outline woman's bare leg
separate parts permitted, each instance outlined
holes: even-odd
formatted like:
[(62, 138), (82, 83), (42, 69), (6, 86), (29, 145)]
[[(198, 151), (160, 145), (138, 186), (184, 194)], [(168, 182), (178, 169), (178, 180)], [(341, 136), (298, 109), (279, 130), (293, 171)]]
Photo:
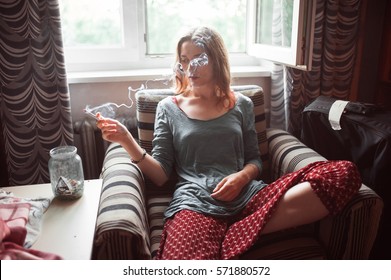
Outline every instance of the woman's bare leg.
[(263, 229), (262, 234), (269, 233), (305, 224), (311, 223), (326, 217), (329, 213), (328, 209), (324, 205), (319, 198), (314, 192), (309, 182), (303, 182), (294, 186), (287, 191), (281, 199), (270, 219)]

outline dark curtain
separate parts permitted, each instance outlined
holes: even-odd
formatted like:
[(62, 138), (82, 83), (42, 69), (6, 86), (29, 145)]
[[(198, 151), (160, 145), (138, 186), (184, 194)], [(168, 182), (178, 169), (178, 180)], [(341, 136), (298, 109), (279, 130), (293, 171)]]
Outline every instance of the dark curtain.
[(333, 96), (339, 99), (348, 100), (351, 93), (351, 87), (354, 71), (357, 49), (359, 24), (360, 22), (360, 0), (316, 0), (315, 38), (313, 56), (313, 66), (311, 71), (304, 71), (284, 66), (276, 65), (272, 75), (271, 118), (271, 127), (275, 127), (287, 130), (296, 136), (300, 136), (301, 126), (301, 113), (306, 105), (320, 95)]
[[(6, 170), (1, 170), (3, 184), (14, 185), (19, 185), (49, 182), (48, 170), (49, 150), (57, 146), (73, 144), (73, 134), (70, 105), (70, 99), (67, 84), (62, 43), (60, 17), (58, 0), (0, 0), (0, 110), (1, 132), (2, 166), (6, 166)], [(8, 182), (4, 182), (4, 178), (8, 178)]]

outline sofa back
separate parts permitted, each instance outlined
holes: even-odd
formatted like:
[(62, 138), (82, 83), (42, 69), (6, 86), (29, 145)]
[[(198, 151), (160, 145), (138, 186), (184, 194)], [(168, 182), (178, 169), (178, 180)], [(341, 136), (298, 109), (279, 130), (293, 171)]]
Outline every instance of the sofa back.
[[(143, 89), (136, 93), (137, 118), (138, 126), (139, 144), (149, 153), (151, 152), (155, 117), (157, 105), (165, 97), (174, 95), (174, 91), (171, 89)], [(250, 97), (254, 104), (255, 127), (257, 132), (259, 149), (260, 149), (261, 158), (263, 165), (263, 170), (261, 178), (265, 181), (268, 181), (269, 175), (268, 148), (268, 143), (266, 135), (266, 124), (265, 109), (263, 89), (259, 86), (253, 85), (248, 85), (244, 86), (232, 86), (233, 91), (242, 93), (244, 95)]]

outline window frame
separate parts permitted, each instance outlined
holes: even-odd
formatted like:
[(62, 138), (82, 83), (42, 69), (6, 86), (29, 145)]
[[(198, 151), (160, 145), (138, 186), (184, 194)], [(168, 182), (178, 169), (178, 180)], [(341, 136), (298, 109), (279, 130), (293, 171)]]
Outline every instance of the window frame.
[[(136, 0), (121, 0), (122, 10), (123, 34), (123, 46), (117, 47), (100, 48), (88, 47), (68, 47), (64, 46), (64, 48), (67, 71), (72, 72), (77, 72), (102, 70), (116, 70), (127, 69), (131, 65), (137, 62), (142, 52), (142, 44), (139, 43), (143, 41), (143, 33), (140, 33), (140, 24), (142, 20), (139, 13), (143, 11), (140, 5), (144, 1)], [(132, 40), (132, 38), (137, 38), (137, 40)]]
[[(124, 47), (120, 48), (68, 48), (64, 47), (65, 54), (66, 66), (68, 72), (84, 72), (134, 70), (156, 69), (163, 68), (169, 68), (174, 59), (174, 54), (160, 55), (148, 55), (145, 38), (146, 26), (146, 10), (145, 1), (141, 0), (122, 0), (122, 14), (124, 30)], [(230, 58), (231, 66), (259, 66), (259, 59), (244, 53), (230, 53)], [(138, 38), (132, 41), (131, 38)]]
[[(146, 28), (146, 12), (145, 1), (141, 0), (122, 0), (122, 17), (124, 29), (124, 46), (120, 48), (68, 48), (64, 47), (66, 67), (68, 72), (96, 72), (130, 70), (161, 69), (168, 69), (173, 62), (174, 55), (147, 55), (145, 36)], [(230, 62), (232, 67), (243, 66), (262, 66), (267, 64), (262, 62), (262, 59), (292, 66), (305, 70), (311, 69), (312, 55), (312, 48), (314, 24), (312, 20), (307, 26), (307, 30), (303, 31), (304, 21), (302, 20), (297, 22), (298, 29), (292, 38), (300, 38), (304, 39), (306, 33), (311, 35), (306, 38), (306, 42), (305, 52), (301, 52), (301, 48), (296, 47), (293, 51), (285, 48), (263, 45), (255, 43), (256, 29), (256, 0), (248, 0), (247, 5), (247, 49), (246, 53), (230, 53)], [(304, 11), (305, 4), (312, 1), (304, 0), (292, 0), (299, 4), (300, 19), (302, 19)], [(315, 7), (312, 7), (313, 10), (311, 15), (315, 15)], [(290, 60), (286, 60), (285, 57), (295, 57)], [(136, 37), (136, 41), (131, 39)]]
[(294, 6), (292, 23), (291, 48), (275, 46), (264, 44), (256, 43), (257, 6), (258, 0), (249, 0), (249, 6), (251, 10), (248, 14), (248, 18), (249, 22), (248, 27), (249, 29), (248, 54), (263, 59), (307, 71), (312, 70), (312, 59), (314, 36), (316, 4), (310, 0), (294, 0)]

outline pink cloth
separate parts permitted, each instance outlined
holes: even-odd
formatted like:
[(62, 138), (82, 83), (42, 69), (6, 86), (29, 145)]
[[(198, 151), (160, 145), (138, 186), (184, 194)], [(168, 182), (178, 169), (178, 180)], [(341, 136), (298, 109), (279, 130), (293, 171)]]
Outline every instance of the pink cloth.
[(288, 189), (301, 182), (310, 182), (312, 188), (332, 215), (339, 213), (361, 186), (361, 181), (359, 173), (355, 165), (348, 161), (326, 161), (313, 163), (297, 171), (282, 177), (257, 193), (242, 212), (231, 221), (223, 220), (206, 216), (202, 214), (187, 210), (180, 211), (172, 218), (167, 220), (163, 230), (160, 246), (156, 259), (232, 259), (236, 258), (248, 250), (258, 239), (264, 227), (272, 215), (280, 199)]
[(34, 259), (61, 259), (60, 257), (54, 254), (46, 253), (31, 249), (27, 249), (23, 247), (27, 232), (26, 227), (28, 220), (30, 207), (30, 203), (21, 203), (15, 198), (14, 203), (0, 204), (0, 259), (5, 260), (15, 260), (17, 259), (21, 260)]

